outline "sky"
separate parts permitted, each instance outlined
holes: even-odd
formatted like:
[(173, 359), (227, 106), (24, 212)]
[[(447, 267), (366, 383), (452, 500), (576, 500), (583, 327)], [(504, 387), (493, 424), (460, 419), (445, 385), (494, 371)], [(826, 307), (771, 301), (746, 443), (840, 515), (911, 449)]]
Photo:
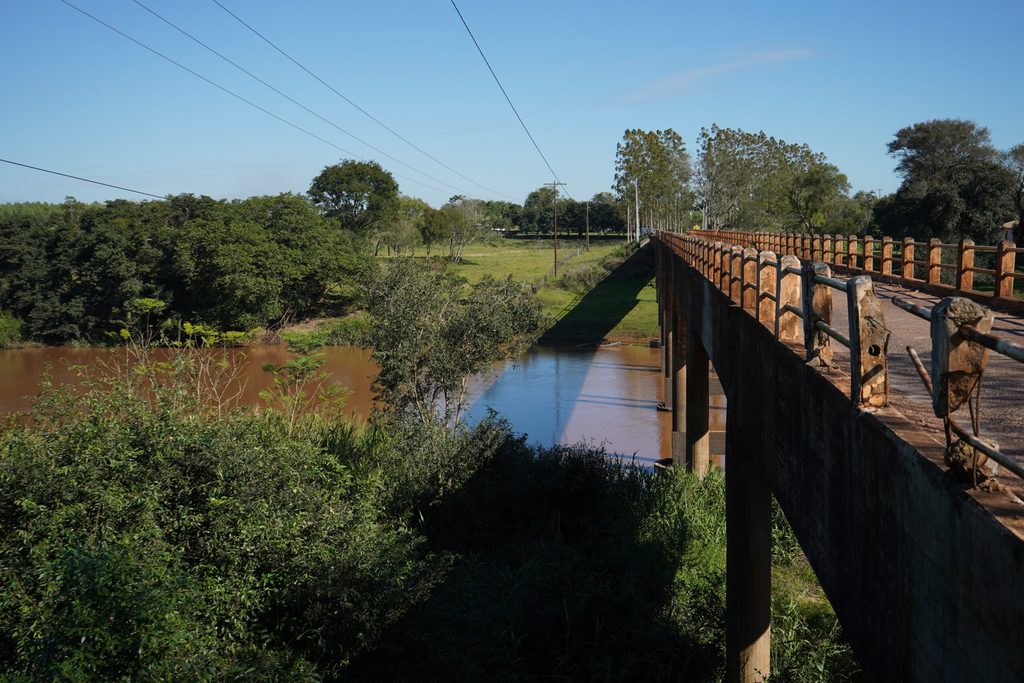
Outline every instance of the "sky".
[[(68, 0), (78, 7), (266, 111), (262, 111), (120, 36), (59, 0), (1, 0), (0, 5), (0, 59), (4, 97), (0, 109), (0, 158), (161, 195), (187, 193), (224, 198), (305, 191), (323, 167), (348, 158), (373, 159), (395, 174), (402, 192), (439, 206), (454, 194), (518, 201), (553, 177), (492, 78), (449, 0), (355, 2), (339, 0), (218, 0), (336, 91), (407, 140), (409, 145), (316, 80), (209, 0)], [(849, 177), (853, 190), (894, 191), (900, 183), (885, 145), (902, 126), (937, 118), (966, 118), (990, 129), (993, 143), (1002, 150), (1024, 141), (1024, 78), (1019, 32), (1024, 23), (1024, 3), (1018, 0), (845, 2), (656, 2), (455, 0), (497, 75), (568, 195), (578, 200), (612, 188), (616, 145), (627, 128), (675, 129), (695, 155), (700, 128), (717, 125), (766, 133), (822, 152)], [(139, 195), (0, 163), (0, 202), (141, 199)], [(282, 97), (164, 23), (141, 5), (161, 15), (302, 105)]]

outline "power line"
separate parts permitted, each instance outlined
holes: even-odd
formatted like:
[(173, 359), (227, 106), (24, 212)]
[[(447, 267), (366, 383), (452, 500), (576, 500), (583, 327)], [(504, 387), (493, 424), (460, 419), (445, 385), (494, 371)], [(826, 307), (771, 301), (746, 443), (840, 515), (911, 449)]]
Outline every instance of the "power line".
[[(454, 8), (495, 81), (515, 115), (524, 130), (538, 153), (551, 173), (555, 181), (560, 181), (558, 175), (554, 170), (531, 133), (514, 105), (479, 44), (454, 0), (450, 0)], [(569, 197), (575, 201), (567, 191), (566, 193)]]
[(498, 191), (486, 186), (456, 170), (409, 140), (342, 93), (293, 57), (225, 6), (218, 0), (210, 0), (242, 25), (295, 65), (343, 100), (377, 124), (409, 146), (454, 174), (492, 193), (514, 200), (510, 195)]
[(163, 196), (95, 180), (56, 171), (14, 161), (6, 159), (0, 158), (0, 162), (68, 178), (125, 191), (158, 199), (164, 199)]
[[(112, 31), (150, 52), (233, 97), (277, 120), (297, 130), (354, 158), (365, 161), (362, 157), (268, 110), (204, 76), (136, 39), (75, 5), (68, 0), (60, 0), (61, 2)], [(396, 176), (443, 194), (445, 191), (417, 180), (396, 174)]]
[(471, 194), (462, 189), (424, 172), (408, 164), (362, 139), (311, 109), (245, 68), (152, 9), (139, 0), (131, 0), (137, 5), (191, 40), (250, 77), (302, 109), (346, 135), (361, 143), (367, 147), (416, 173), (461, 193)]

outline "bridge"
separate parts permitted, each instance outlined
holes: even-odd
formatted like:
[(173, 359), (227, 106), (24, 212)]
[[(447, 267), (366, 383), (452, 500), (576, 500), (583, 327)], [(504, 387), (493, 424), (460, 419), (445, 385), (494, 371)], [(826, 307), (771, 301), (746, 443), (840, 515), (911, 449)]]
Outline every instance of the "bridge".
[(1024, 324), (1024, 301), (1014, 298), (1018, 249), (1006, 241), (998, 246), (813, 235), (697, 231), (685, 234), (658, 233), (654, 240), (665, 381), (665, 407), (672, 411), (672, 461), (703, 475), (712, 451), (710, 386), (719, 383), (727, 405), (725, 423), (727, 546), (727, 672), (729, 681), (759, 681), (770, 673), (771, 497), (776, 497), (830, 601), (864, 670), (873, 680), (1024, 681), (1024, 509), (1024, 449), (1018, 441), (1024, 419)]

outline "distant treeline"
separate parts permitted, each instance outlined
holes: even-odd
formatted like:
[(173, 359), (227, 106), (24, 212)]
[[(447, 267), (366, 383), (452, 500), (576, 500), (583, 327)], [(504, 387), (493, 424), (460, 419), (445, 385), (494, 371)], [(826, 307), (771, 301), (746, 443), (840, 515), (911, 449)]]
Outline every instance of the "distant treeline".
[(101, 341), (127, 316), (126, 303), (139, 298), (159, 299), (167, 304), (166, 312), (173, 318), (206, 323), (224, 329), (249, 329), (325, 312), (344, 305), (357, 272), (369, 261), (360, 257), (354, 239), (304, 197), (291, 194), (255, 197), (238, 201), (221, 201), (185, 194), (158, 201), (136, 202), (117, 200), (101, 204), (83, 204), (70, 198), (62, 204), (25, 203), (0, 206), (0, 308), (22, 319), (24, 335), (44, 342)]

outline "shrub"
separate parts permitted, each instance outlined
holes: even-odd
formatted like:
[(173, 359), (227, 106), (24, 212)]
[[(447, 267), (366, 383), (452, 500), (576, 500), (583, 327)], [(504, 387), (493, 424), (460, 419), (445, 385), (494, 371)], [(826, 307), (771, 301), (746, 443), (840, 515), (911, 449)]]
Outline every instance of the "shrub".
[(6, 348), (18, 344), (22, 339), (22, 330), (23, 326), (21, 320), (11, 313), (6, 311), (0, 310), (0, 348)]
[(357, 485), (346, 462), (362, 444), (350, 437), (340, 453), (329, 453), (309, 439), (289, 438), (273, 415), (237, 413), (221, 418), (181, 413), (150, 405), (115, 387), (108, 393), (93, 392), (84, 399), (57, 395), (46, 398), (33, 425), (10, 425), (0, 437), (0, 660), (8, 673), (20, 672), (36, 678), (167, 678), (238, 677), (254, 670), (269, 678), (307, 678), (316, 668), (329, 673), (372, 644), (381, 630), (423, 592), (437, 563), (412, 531), (388, 518), (373, 502), (372, 488)]

